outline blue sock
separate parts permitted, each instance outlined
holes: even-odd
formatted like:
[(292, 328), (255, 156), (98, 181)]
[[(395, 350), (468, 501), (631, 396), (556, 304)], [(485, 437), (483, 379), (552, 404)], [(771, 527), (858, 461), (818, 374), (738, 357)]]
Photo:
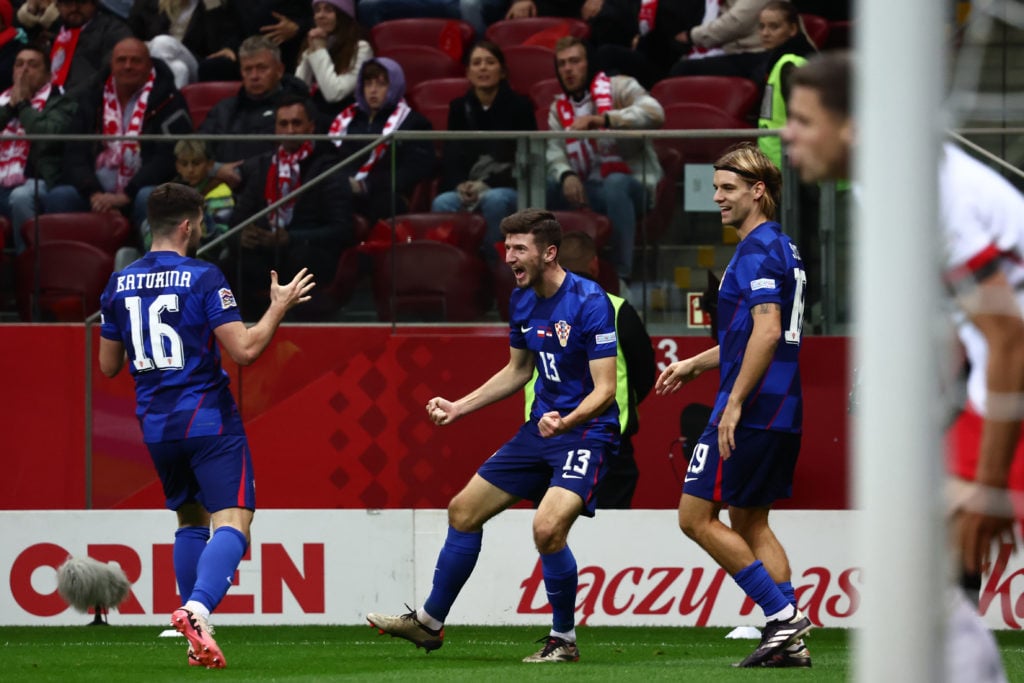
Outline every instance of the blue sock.
[(775, 614), (786, 609), (790, 604), (787, 598), (771, 578), (761, 561), (758, 560), (736, 573), (733, 578), (743, 591), (761, 607), (766, 616)]
[(431, 593), (422, 607), (432, 617), (443, 623), (446, 619), (451, 607), (474, 568), (481, 549), (482, 541), (482, 532), (461, 532), (449, 526), (447, 537), (437, 559)]
[(565, 633), (571, 632), (575, 624), (574, 614), (578, 582), (578, 571), (576, 561), (569, 547), (565, 546), (562, 550), (547, 555), (541, 554), (542, 572), (549, 603), (553, 612), (553, 631)]
[(223, 526), (216, 530), (199, 559), (195, 584), (189, 599), (197, 601), (204, 605), (212, 612), (222, 600), (231, 584), (235, 572), (247, 548), (247, 542), (243, 533), (233, 527)]
[(210, 538), (210, 532), (209, 527), (189, 526), (179, 528), (175, 533), (175, 538), (173, 550), (173, 560), (175, 575), (182, 604), (186, 601), (192, 592), (196, 581), (198, 561)]
[(791, 582), (786, 582), (778, 583), (777, 585), (779, 589), (790, 603), (795, 607), (797, 606), (795, 590)]

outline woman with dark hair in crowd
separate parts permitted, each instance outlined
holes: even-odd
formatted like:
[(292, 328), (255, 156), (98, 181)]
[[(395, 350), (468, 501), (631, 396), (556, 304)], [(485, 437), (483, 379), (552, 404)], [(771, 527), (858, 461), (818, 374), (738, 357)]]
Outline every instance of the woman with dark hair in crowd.
[[(488, 227), (483, 246), (484, 258), (494, 259), (496, 253), (492, 245), (501, 239), (500, 223), (502, 219), (517, 210), (516, 179), (514, 175), (516, 139), (453, 140), (445, 143), (443, 151), (441, 193), (433, 200), (432, 211), (481, 211)], [(506, 61), (500, 47), (491, 41), (481, 40), (468, 52), (467, 73), (471, 86), (465, 95), (452, 101), (449, 108), (448, 131), (536, 131), (536, 120), (532, 104), (528, 98), (512, 90), (507, 81)]]
[(353, 101), (358, 73), (363, 63), (374, 56), (369, 42), (362, 40), (362, 30), (355, 17), (355, 0), (312, 0), (314, 26), (307, 35), (296, 72), (296, 76), (311, 86), (313, 97), (321, 113), (331, 120), (346, 106)]

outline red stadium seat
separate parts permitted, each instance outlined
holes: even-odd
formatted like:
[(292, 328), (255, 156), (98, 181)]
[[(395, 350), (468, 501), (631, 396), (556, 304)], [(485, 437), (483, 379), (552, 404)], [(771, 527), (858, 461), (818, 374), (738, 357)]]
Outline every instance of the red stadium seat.
[(425, 240), (444, 242), (462, 249), (468, 253), (477, 254), (481, 248), (486, 229), (486, 222), (482, 215), (476, 213), (462, 212), (449, 213), (443, 212), (403, 213), (395, 216), (393, 237), (391, 220), (382, 220), (373, 226), (365, 240), (369, 246), (363, 245), (366, 250), (374, 252), (390, 248), (394, 239), (399, 242)]
[[(131, 234), (131, 226), (129, 220), (119, 212), (82, 212), (74, 213), (40, 214), (38, 218), (38, 228), (39, 244), (43, 245), (55, 241), (76, 241), (90, 244), (112, 255), (127, 243)], [(31, 247), (36, 245), (36, 220), (26, 220), (21, 227), (21, 232), (26, 245)]]
[(465, 95), (470, 86), (467, 77), (461, 76), (457, 77), (431, 79), (417, 83), (413, 89), (409, 90), (408, 99), (410, 106), (428, 119), (435, 130), (447, 130), (449, 106), (453, 99)]
[(701, 103), (716, 107), (741, 119), (746, 119), (752, 115), (758, 102), (760, 94), (758, 86), (751, 80), (739, 77), (719, 76), (681, 76), (663, 79), (653, 86), (651, 93), (663, 106), (679, 103)]
[(14, 235), (12, 225), (8, 218), (0, 216), (0, 249), (14, 246)]
[(113, 256), (100, 248), (81, 242), (65, 240), (43, 242), (38, 248), (39, 289), (35, 290), (35, 281), (37, 248), (26, 249), (18, 258), (16, 265), (18, 310), (23, 321), (32, 321), (33, 304), (38, 303), (40, 316), (36, 321), (79, 322), (99, 310), (101, 295), (113, 270)]
[(181, 93), (185, 100), (192, 120), (193, 125), (196, 129), (202, 124), (210, 110), (223, 99), (237, 95), (241, 88), (241, 81), (209, 81), (188, 84), (181, 88)]
[(563, 92), (560, 82), (556, 77), (535, 82), (529, 91), (529, 96), (534, 105), (539, 130), (548, 130), (548, 125), (547, 121), (551, 103), (555, 97)]
[[(687, 130), (750, 129), (751, 125), (729, 113), (711, 105), (699, 103), (676, 103), (664, 107), (666, 119), (662, 130)], [(655, 143), (656, 147), (669, 147), (678, 151), (684, 163), (712, 163), (729, 147), (741, 140), (753, 138), (735, 137), (731, 138), (718, 138), (658, 139)]]
[(636, 244), (643, 244), (645, 239), (648, 245), (657, 247), (659, 242), (668, 231), (675, 213), (678, 182), (682, 172), (682, 156), (675, 148), (655, 145), (655, 148), (664, 174), (655, 191), (653, 207), (644, 217), (636, 236)]
[(521, 94), (528, 94), (531, 90), (532, 86), (539, 81), (553, 78), (556, 74), (554, 56), (554, 51), (542, 47), (526, 45), (515, 45), (503, 49), (508, 67), (508, 81), (513, 90)]
[[(332, 281), (325, 289), (325, 298), (332, 306), (341, 307), (348, 303), (360, 281), (367, 273), (361, 270), (360, 259), (360, 254), (356, 245), (343, 251), (341, 255)], [(369, 236), (371, 229), (369, 221), (363, 216), (359, 214), (352, 214), (353, 224), (353, 232), (357, 245), (363, 242)]]
[(823, 17), (813, 14), (801, 13), (800, 16), (806, 34), (818, 49), (822, 49), (827, 43), (830, 29), (828, 20)]
[(475, 33), (473, 27), (465, 21), (439, 18), (411, 18), (390, 20), (378, 23), (371, 30), (371, 42), (376, 53), (387, 57), (389, 51), (395, 48), (412, 45), (424, 46), (441, 50), (457, 61), (461, 60), (464, 52), (473, 43)]
[(521, 44), (542, 31), (548, 31), (573, 35), (584, 40), (588, 38), (590, 33), (589, 25), (584, 21), (577, 19), (554, 17), (533, 17), (498, 21), (489, 26), (485, 35), (487, 39), (501, 46), (503, 50), (508, 47)]
[(392, 59), (402, 67), (406, 82), (406, 93), (411, 92), (419, 83), (436, 78), (451, 78), (464, 76), (464, 69), (460, 62), (453, 59), (447, 54), (436, 48), (419, 45), (405, 45), (392, 47), (378, 55)]
[[(407, 98), (411, 107), (422, 113), (429, 107), (444, 107), (446, 111), (451, 101), (466, 94), (470, 87), (469, 79), (464, 76), (430, 79), (417, 83), (414, 88), (407, 88)], [(441, 125), (438, 129), (445, 129), (447, 125)]]
[(373, 276), (373, 293), (379, 321), (414, 320), (450, 322), (465, 322), (479, 320), (488, 308), (491, 295), (486, 276), (487, 269), (481, 257), (449, 244), (427, 240), (418, 240), (398, 244), (378, 255), (375, 260)]
[(823, 46), (819, 45), (819, 49), (830, 50), (849, 49), (852, 45), (853, 22), (849, 21), (843, 21), (833, 21), (829, 22), (828, 37)]

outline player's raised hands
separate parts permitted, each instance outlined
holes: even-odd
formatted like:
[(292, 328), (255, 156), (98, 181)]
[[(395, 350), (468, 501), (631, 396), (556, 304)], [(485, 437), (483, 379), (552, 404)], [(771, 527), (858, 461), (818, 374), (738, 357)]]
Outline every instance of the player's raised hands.
[(314, 276), (307, 268), (302, 268), (289, 283), (281, 285), (278, 281), (278, 273), (271, 269), (271, 281), (270, 296), (272, 304), (276, 303), (284, 306), (286, 310), (291, 308), (298, 304), (309, 301), (311, 297), (309, 293), (315, 285)]
[(459, 417), (459, 413), (455, 403), (441, 397), (434, 397), (427, 402), (426, 409), (429, 418), (437, 425), (442, 426), (455, 421)]

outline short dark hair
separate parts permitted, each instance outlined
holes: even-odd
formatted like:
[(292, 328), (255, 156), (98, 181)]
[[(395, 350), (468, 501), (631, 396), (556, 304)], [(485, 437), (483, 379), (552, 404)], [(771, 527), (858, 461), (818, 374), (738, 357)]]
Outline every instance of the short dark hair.
[(852, 61), (848, 51), (832, 51), (818, 54), (810, 59), (805, 65), (794, 70), (791, 79), (791, 88), (802, 87), (814, 90), (818, 93), (822, 106), (827, 110), (846, 119), (851, 115), (850, 92), (852, 81)]
[(43, 62), (47, 72), (51, 72), (51, 62), (49, 49), (44, 45), (34, 41), (23, 45), (18, 49), (17, 54), (19, 54), (24, 51), (31, 51), (35, 52), (41, 56)]
[(376, 61), (369, 60), (362, 65), (360, 76), (363, 83), (367, 80), (374, 80), (382, 76), (390, 83), (390, 75), (385, 66)]
[(309, 120), (315, 122), (317, 119), (317, 111), (312, 99), (298, 93), (286, 93), (280, 97), (274, 107), (275, 117), (278, 111), (282, 108), (298, 105), (302, 106)]
[(194, 219), (202, 213), (204, 205), (204, 197), (194, 189), (184, 184), (169, 182), (156, 187), (150, 195), (147, 201), (147, 215), (153, 236), (168, 236), (185, 219)]
[(562, 230), (554, 215), (550, 212), (542, 209), (528, 208), (509, 215), (501, 221), (500, 228), (504, 236), (515, 234), (533, 234), (536, 245), (542, 250), (548, 246), (553, 245), (560, 248), (562, 237)]
[(590, 266), (597, 254), (596, 243), (591, 235), (583, 231), (575, 230), (563, 234), (559, 250), (558, 259), (563, 268), (577, 274), (588, 278), (592, 277), (589, 271)]

